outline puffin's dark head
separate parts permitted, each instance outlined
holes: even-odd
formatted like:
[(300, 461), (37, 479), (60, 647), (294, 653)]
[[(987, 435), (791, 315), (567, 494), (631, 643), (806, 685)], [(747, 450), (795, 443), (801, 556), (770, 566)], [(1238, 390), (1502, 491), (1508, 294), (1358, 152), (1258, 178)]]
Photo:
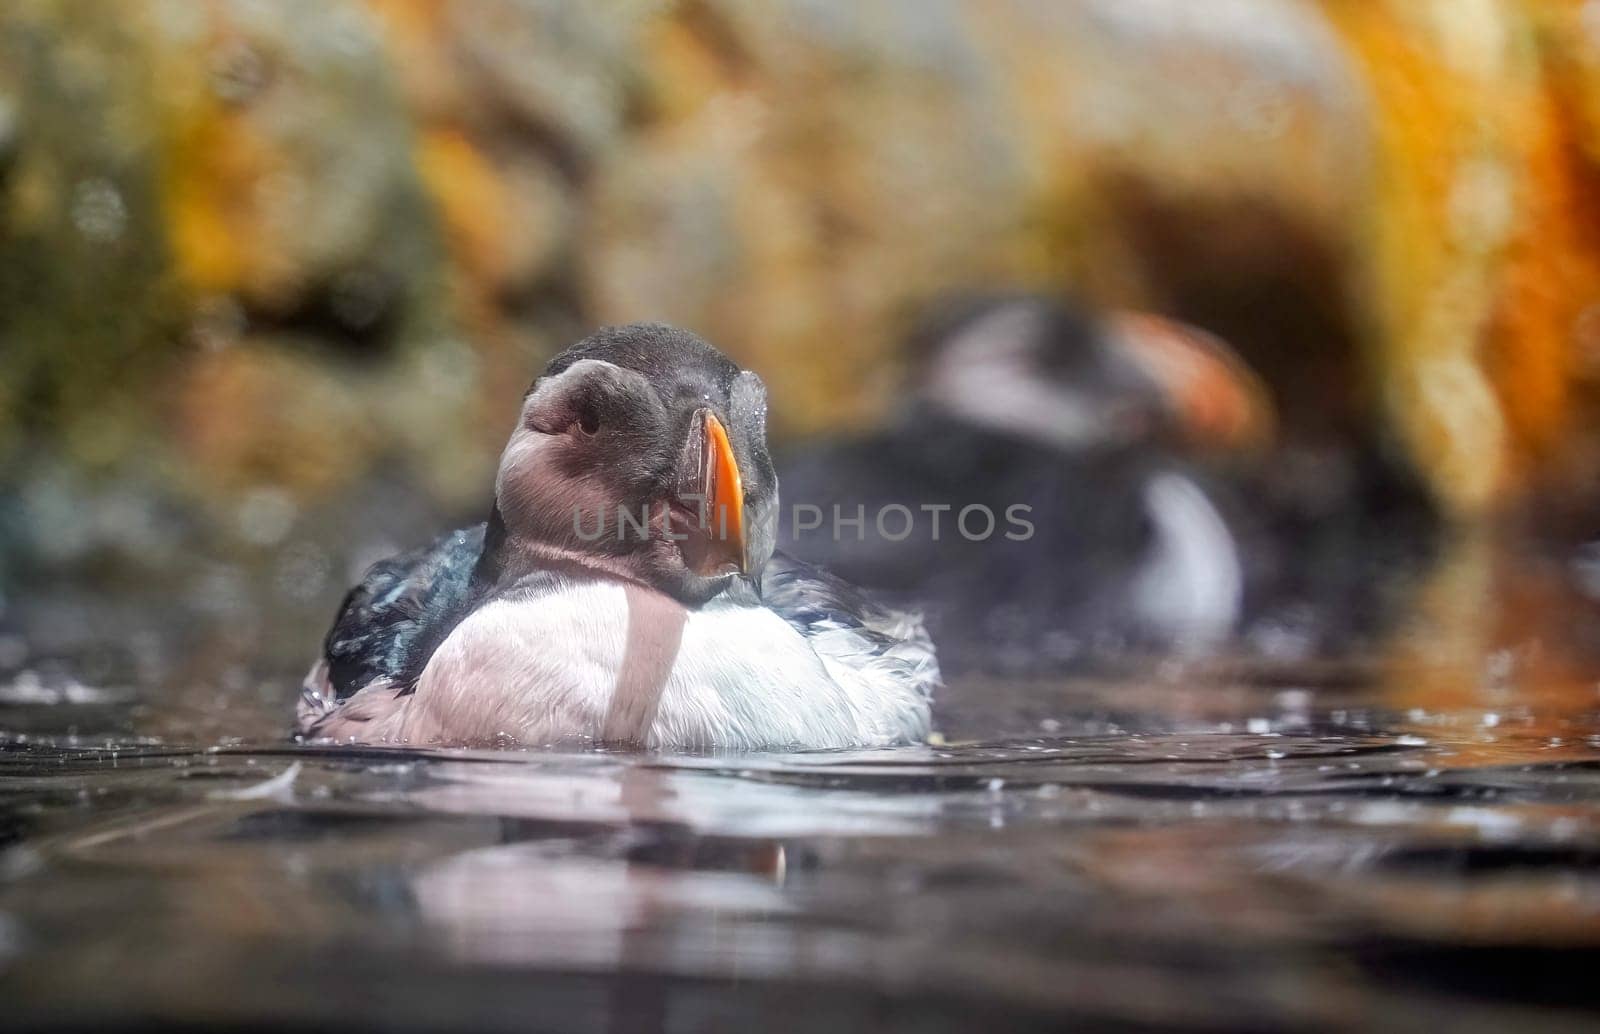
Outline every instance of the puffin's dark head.
[(933, 313), (910, 338), (909, 359), (916, 372), (915, 392), (924, 405), (991, 429), (1007, 432), (1070, 451), (1084, 451), (1179, 438), (1189, 444), (1234, 448), (1264, 440), (1272, 421), (1263, 385), (1225, 343), (1197, 328), (1152, 316), (1125, 312), (1096, 317), (1064, 299), (1027, 295), (966, 297)]
[(776, 538), (777, 481), (765, 439), (766, 393), (761, 380), (691, 333), (659, 323), (604, 328), (554, 358), (528, 391), (496, 476), (496, 504), (507, 539), (584, 556), (689, 603), (702, 603), (721, 591), (735, 575), (755, 575), (771, 556)]

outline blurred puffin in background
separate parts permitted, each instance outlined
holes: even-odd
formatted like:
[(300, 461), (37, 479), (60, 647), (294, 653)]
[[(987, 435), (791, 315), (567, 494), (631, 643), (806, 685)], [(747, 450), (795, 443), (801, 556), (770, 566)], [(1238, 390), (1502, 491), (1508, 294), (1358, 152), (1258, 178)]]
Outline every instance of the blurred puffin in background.
[(303, 737), (348, 742), (471, 745), (598, 743), (658, 749), (771, 749), (879, 746), (925, 739), (940, 669), (918, 620), (877, 607), (836, 577), (775, 553), (778, 488), (766, 442), (766, 393), (761, 381), (693, 334), (657, 323), (603, 329), (554, 358), (528, 391), (499, 464), (489, 520), (373, 566), (346, 598), (302, 690), (297, 723)]
[(1248, 452), (1271, 435), (1271, 412), (1261, 383), (1221, 340), (1187, 325), (1139, 313), (1096, 317), (1066, 300), (1034, 296), (984, 296), (946, 305), (912, 334), (907, 350), (910, 379), (905, 409), (889, 427), (868, 435), (803, 444), (780, 458), (786, 551), (924, 611), (945, 668), (1024, 674), (1122, 654), (1204, 651), (1234, 634), (1244, 613), (1246, 568), (1229, 503), (1192, 458), (1210, 449)]

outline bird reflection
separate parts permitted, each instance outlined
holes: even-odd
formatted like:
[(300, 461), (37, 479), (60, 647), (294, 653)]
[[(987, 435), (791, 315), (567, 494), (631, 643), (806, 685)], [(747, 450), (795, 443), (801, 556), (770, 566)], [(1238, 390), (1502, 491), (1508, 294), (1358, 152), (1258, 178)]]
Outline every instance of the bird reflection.
[[(786, 914), (794, 910), (784, 891), (788, 859), (784, 842), (775, 839), (719, 837), (696, 832), (691, 822), (665, 817), (681, 807), (670, 773), (629, 765), (619, 776), (602, 780), (614, 791), (605, 813), (614, 821), (603, 825), (547, 818), (502, 817), (500, 823), (501, 842), (466, 850), (426, 866), (410, 880), (411, 895), (422, 920), (440, 931), (450, 952), (462, 961), (587, 968), (601, 971), (732, 964), (752, 946), (730, 943), (718, 934), (718, 919), (735, 915), (746, 921), (737, 928), (749, 931), (751, 917)], [(476, 811), (498, 796), (508, 812), (518, 811), (515, 787), (476, 785), (477, 793), (436, 795), (424, 790), (431, 806), (471, 803)]]

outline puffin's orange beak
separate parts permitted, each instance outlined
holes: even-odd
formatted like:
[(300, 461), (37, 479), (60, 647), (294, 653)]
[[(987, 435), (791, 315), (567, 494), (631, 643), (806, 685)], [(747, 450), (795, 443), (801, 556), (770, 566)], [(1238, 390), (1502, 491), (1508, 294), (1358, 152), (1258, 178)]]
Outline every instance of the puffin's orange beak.
[(742, 478), (725, 427), (712, 411), (708, 409), (701, 411), (703, 438), (701, 466), (706, 525), (712, 544), (712, 554), (717, 561), (733, 563), (741, 574), (748, 573), (750, 567), (745, 535)]
[(1122, 312), (1113, 314), (1109, 323), (1121, 346), (1157, 384), (1183, 432), (1197, 445), (1227, 449), (1246, 448), (1265, 444), (1271, 436), (1274, 420), (1266, 389), (1260, 379), (1232, 349), (1220, 339), (1196, 327), (1145, 313)]

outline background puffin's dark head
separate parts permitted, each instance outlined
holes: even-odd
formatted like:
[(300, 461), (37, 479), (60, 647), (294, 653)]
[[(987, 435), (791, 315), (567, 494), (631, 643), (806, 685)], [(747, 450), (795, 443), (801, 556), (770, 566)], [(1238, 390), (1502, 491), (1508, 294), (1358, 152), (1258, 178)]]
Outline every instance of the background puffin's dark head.
[[(1084, 451), (1111, 450), (1180, 438), (1176, 423), (1155, 382), (1119, 347), (1109, 327), (1088, 307), (1065, 295), (971, 292), (936, 302), (908, 333), (903, 348), (913, 409), (938, 408), (927, 396), (935, 392), (961, 391), (962, 379), (978, 380), (988, 367), (1002, 367), (1017, 383), (1036, 384), (1052, 392), (1057, 408), (1072, 410), (1084, 429), (1080, 446)], [(973, 386), (974, 391), (994, 390), (989, 385)], [(936, 378), (952, 383), (935, 386)]]
[(914, 318), (902, 346), (905, 363), (914, 381), (919, 371), (927, 369), (961, 332), (997, 311), (1012, 306), (1023, 307), (1036, 315), (1038, 329), (1031, 349), (1041, 369), (1066, 376), (1080, 376), (1098, 363), (1097, 339), (1101, 329), (1086, 307), (1068, 299), (1021, 292), (990, 292), (964, 291), (934, 301), (925, 312)]

